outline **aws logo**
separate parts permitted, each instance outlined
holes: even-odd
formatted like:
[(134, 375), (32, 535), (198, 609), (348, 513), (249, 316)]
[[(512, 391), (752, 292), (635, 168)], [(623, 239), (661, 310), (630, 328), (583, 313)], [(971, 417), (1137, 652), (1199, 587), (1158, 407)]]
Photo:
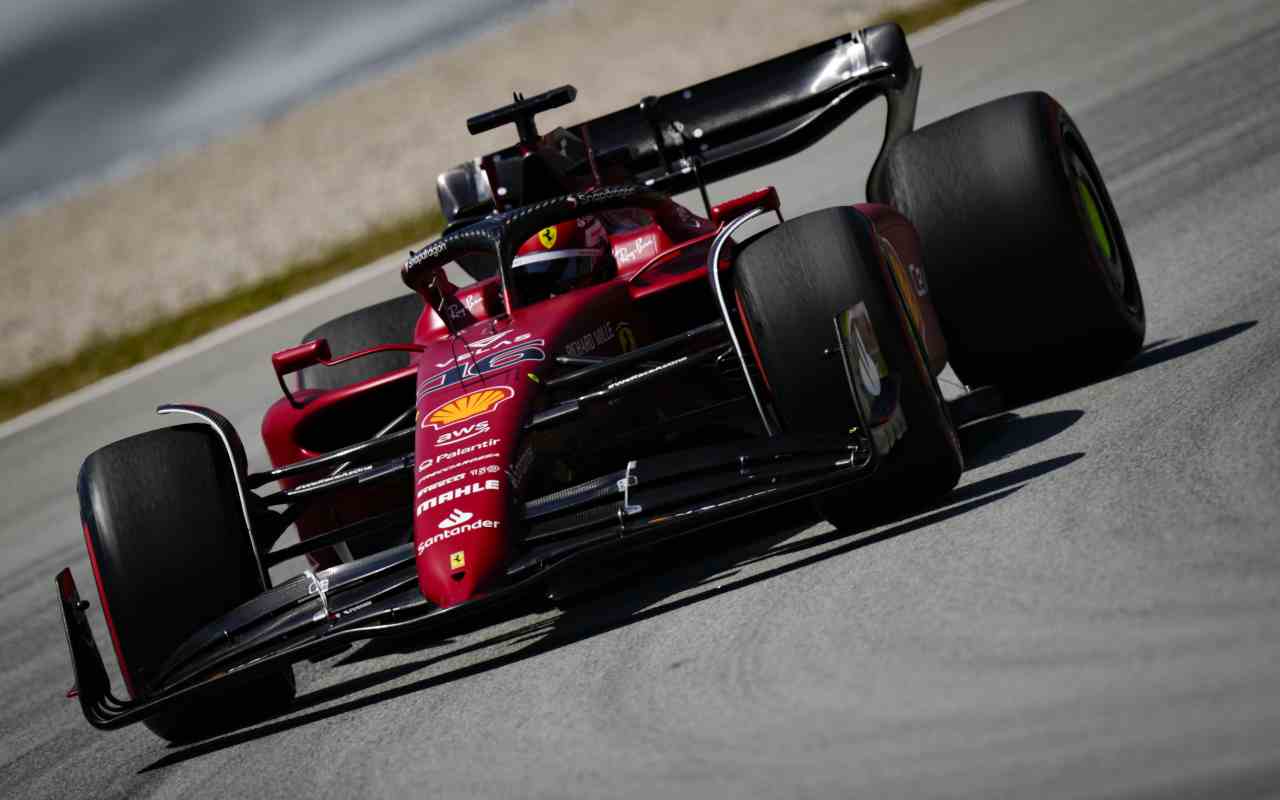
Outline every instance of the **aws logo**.
[(481, 435), (486, 435), (491, 431), (488, 421), (480, 421), (452, 431), (446, 431), (439, 436), (435, 443), (437, 447), (454, 444)]

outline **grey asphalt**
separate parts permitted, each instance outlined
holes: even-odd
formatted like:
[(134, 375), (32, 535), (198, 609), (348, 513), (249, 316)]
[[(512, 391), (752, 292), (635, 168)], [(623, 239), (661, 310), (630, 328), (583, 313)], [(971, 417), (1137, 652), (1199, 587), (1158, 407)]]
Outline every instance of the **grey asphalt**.
[[(298, 671), (301, 696), (292, 712), (190, 747), (171, 749), (141, 726), (111, 733), (93, 731), (63, 694), (71, 678), (54, 603), (53, 574), (69, 563), (82, 587), (91, 587), (71, 486), (80, 460), (90, 448), (159, 423), (148, 409), (167, 399), (204, 402), (222, 409), (246, 434), (255, 464), (265, 463), (254, 435), (262, 407), (275, 396), (266, 354), (330, 315), (398, 291), (394, 275), (359, 287), (0, 441), (0, 704), (0, 792), (17, 797), (84, 796), (875, 797), (1247, 797), (1280, 795), (1280, 425), (1280, 4), (1169, 2), (1029, 2), (920, 45), (922, 122), (1009, 92), (1042, 87), (1062, 99), (1091, 143), (1126, 226), (1148, 302), (1148, 349), (1121, 374), (973, 425), (963, 432), (970, 468), (956, 492), (932, 510), (865, 530), (836, 531), (799, 510), (784, 510), (664, 552), (645, 573), (565, 612), (544, 612), (453, 639), (394, 649), (365, 647)], [(876, 112), (804, 154), (716, 190), (777, 183), (792, 214), (857, 198), (876, 136)], [(1036, 294), (1033, 264), (1028, 264), (1027, 302), (1054, 302)]]

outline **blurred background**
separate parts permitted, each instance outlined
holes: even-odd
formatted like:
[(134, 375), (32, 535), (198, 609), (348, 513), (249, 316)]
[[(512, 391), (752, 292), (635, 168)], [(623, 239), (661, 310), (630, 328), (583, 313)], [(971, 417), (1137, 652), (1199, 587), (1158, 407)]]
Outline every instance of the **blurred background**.
[(396, 67), (433, 48), (459, 44), (480, 31), (533, 10), (541, 0), (434, 0), (430, 3), (381, 0), (354, 3), (331, 0), (283, 0), (267, 3), (245, 0), (206, 3), (165, 0), (43, 0), (0, 5), (0, 65), (7, 78), (0, 93), (0, 208), (7, 212), (51, 203), (90, 183), (126, 174), (165, 152), (193, 146), (252, 121), (271, 118), (304, 101)]
[[(358, 3), (324, 0), (181, 2), (177, 0), (10, 0), (0, 6), (0, 305), (0, 420), (295, 290), (299, 274), (310, 284), (426, 237), (434, 226), (434, 177), (441, 169), (509, 142), (507, 130), (472, 138), (465, 133), (464, 117), (508, 102), (512, 89), (531, 93), (572, 81), (581, 90), (574, 106), (546, 116), (546, 125), (568, 124), (864, 24), (888, 11), (925, 3), (875, 0), (803, 4), (780, 14), (769, 0), (714, 0), (704, 3), (541, 0), (374, 0)], [(195, 323), (177, 318), (236, 293), (238, 308)], [(934, 8), (963, 7), (973, 2), (933, 2)], [(141, 334), (122, 346), (119, 336)]]

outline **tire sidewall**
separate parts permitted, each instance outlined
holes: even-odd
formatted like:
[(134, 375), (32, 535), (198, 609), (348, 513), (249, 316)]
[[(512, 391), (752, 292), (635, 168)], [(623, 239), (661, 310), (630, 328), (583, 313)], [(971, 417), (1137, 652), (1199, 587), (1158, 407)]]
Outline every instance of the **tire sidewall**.
[[(201, 423), (157, 430), (124, 439), (92, 453), (83, 464), (77, 483), (86, 542), (102, 608), (127, 688), (134, 699), (144, 699), (161, 689), (159, 667), (188, 636), (264, 590), (236, 491), (236, 468), (213, 429)], [(162, 737), (174, 742), (200, 735), (207, 723), (286, 704), (294, 695), (292, 670), (287, 667), (242, 685), (221, 687), (215, 692), (180, 703), (146, 720), (146, 725)]]
[[(793, 219), (767, 232), (773, 238), (753, 237), (752, 247), (765, 249), (769, 256), (758, 264), (750, 248), (737, 254), (738, 303), (743, 310), (752, 353), (769, 389), (769, 396), (788, 432), (846, 434), (857, 415), (847, 377), (836, 352), (820, 359), (816, 354), (835, 345), (834, 315), (863, 302), (890, 371), (898, 376), (907, 432), (884, 460), (872, 481), (877, 491), (864, 491), (865, 486), (835, 490), (819, 501), (825, 515), (842, 526), (869, 510), (881, 494), (886, 505), (902, 507), (907, 496), (932, 497), (956, 485), (963, 463), (958, 437), (924, 354), (919, 332), (915, 331), (870, 220), (851, 207), (816, 212)], [(845, 244), (828, 253), (821, 247), (823, 239), (845, 239)], [(841, 269), (837, 254), (848, 256), (847, 273), (821, 274), (822, 270)], [(777, 308), (762, 307), (771, 302), (779, 304)], [(795, 279), (788, 289), (786, 275)], [(761, 275), (743, 275), (757, 269)], [(797, 418), (804, 427), (796, 431)]]
[[(922, 241), (923, 263), (955, 373), (970, 386), (996, 384), (1019, 395), (1024, 389), (1073, 381), (1102, 373), (1136, 354), (1145, 335), (1145, 310), (1127, 239), (1098, 167), (1075, 123), (1056, 101), (1040, 91), (1000, 98), (927, 125), (897, 141), (887, 158), (886, 199), (916, 225)], [(1125, 289), (1122, 294), (1103, 255), (1075, 180), (1081, 175), (1110, 239)]]

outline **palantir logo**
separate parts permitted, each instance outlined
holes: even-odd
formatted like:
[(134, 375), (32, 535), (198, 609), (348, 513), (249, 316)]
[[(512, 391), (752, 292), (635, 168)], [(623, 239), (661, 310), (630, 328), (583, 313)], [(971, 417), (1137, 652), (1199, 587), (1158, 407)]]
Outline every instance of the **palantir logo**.
[(454, 509), (449, 516), (439, 523), (438, 527), (442, 529), (460, 525), (470, 520), (475, 515), (458, 509)]

